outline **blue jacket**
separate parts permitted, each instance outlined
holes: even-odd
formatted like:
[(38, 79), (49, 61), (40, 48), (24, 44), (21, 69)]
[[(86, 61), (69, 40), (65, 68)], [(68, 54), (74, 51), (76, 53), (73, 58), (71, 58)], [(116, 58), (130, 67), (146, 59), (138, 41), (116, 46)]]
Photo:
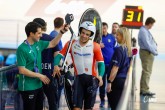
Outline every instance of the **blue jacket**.
[(116, 40), (114, 36), (112, 35), (114, 34), (108, 34), (105, 36), (104, 34), (102, 37), (102, 43), (103, 43), (105, 47), (103, 48), (101, 48), (104, 59), (104, 62), (107, 67), (109, 65), (111, 60), (114, 53), (114, 49), (116, 45)]

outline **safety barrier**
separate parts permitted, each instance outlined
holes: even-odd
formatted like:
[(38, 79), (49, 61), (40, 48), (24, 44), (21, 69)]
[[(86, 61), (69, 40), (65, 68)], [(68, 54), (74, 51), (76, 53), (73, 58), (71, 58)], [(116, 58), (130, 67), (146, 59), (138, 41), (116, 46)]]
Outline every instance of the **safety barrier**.
[(18, 70), (16, 65), (10, 65), (12, 66), (8, 66), (0, 68), (0, 110), (9, 110), (7, 109), (14, 110), (21, 110), (22, 108), (22, 104), (20, 100), (21, 100), (19, 93), (17, 91), (17, 84), (16, 75), (18, 74)]
[[(0, 70), (0, 110), (23, 110), (23, 106), (21, 105), (23, 105), (21, 96), (18, 91), (17, 89), (18, 85), (17, 86), (18, 82), (18, 69), (16, 65), (10, 65), (12, 66), (1, 67)], [(60, 101), (60, 105), (61, 107), (65, 107), (66, 109), (66, 104), (64, 96), (61, 97), (62, 101)], [(48, 110), (48, 102), (46, 98), (45, 98), (44, 102), (44, 106), (43, 110)], [(61, 108), (59, 109), (61, 110)]]

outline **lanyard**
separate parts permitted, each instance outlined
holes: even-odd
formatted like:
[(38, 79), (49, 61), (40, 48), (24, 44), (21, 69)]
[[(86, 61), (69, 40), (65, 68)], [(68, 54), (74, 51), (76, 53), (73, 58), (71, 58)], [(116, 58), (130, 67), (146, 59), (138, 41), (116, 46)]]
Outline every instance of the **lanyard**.
[(28, 45), (34, 56), (34, 67), (38, 66), (37, 65), (37, 57), (34, 52), (32, 48), (27, 40), (24, 41), (28, 44)]

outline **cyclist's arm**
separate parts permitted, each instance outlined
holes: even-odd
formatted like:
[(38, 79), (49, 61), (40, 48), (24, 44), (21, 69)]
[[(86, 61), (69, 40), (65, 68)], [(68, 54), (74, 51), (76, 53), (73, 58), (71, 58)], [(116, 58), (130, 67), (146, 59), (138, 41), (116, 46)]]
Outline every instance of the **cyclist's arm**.
[(99, 76), (103, 77), (105, 71), (105, 67), (104, 62), (98, 62), (98, 68)]

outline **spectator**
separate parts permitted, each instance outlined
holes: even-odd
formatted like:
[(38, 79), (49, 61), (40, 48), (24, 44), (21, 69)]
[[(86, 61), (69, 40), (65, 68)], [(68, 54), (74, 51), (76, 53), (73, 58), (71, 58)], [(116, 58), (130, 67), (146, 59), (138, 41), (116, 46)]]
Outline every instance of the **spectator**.
[(108, 79), (107, 92), (111, 92), (108, 95), (108, 102), (110, 105), (112, 110), (116, 110), (117, 105), (121, 96), (124, 86), (124, 85), (126, 78), (129, 66), (130, 66), (130, 57), (132, 56), (131, 43), (131, 37), (128, 29), (124, 27), (117, 29), (117, 37), (116, 35), (117, 41), (120, 45), (119, 47), (116, 47), (114, 54), (112, 58), (110, 66), (110, 70)]
[(103, 85), (99, 88), (99, 92), (100, 100), (101, 100), (100, 107), (104, 107), (105, 103), (105, 95), (106, 91), (105, 93), (106, 89), (105, 91), (106, 84), (107, 74), (110, 62), (114, 53), (114, 49), (117, 45), (116, 38), (115, 38), (117, 30), (119, 27), (118, 23), (113, 23), (112, 28), (112, 32), (110, 35), (108, 32), (108, 24), (105, 22), (103, 22), (102, 25), (102, 32), (103, 30), (102, 34), (103, 32), (102, 39), (102, 43), (101, 41), (100, 45), (104, 59), (105, 67), (105, 72), (103, 78)]
[[(54, 29), (50, 34), (50, 36), (55, 37), (57, 36), (61, 29), (62, 27), (63, 29), (64, 19), (60, 17), (58, 17), (54, 19)], [(58, 44), (59, 49), (61, 50), (63, 48), (61, 39), (60, 42)], [(58, 54), (58, 53), (57, 52), (57, 54)]]
[(140, 49), (140, 53), (139, 51), (142, 67), (142, 72), (140, 84), (140, 94), (143, 95), (147, 95), (152, 96), (156, 94), (154, 93), (152, 93), (149, 89), (149, 83), (152, 71), (153, 64), (154, 60), (154, 56), (158, 55), (157, 48), (157, 44), (149, 30), (152, 28), (155, 22), (155, 19), (151, 17), (148, 17), (145, 22), (145, 25), (140, 28), (138, 36), (138, 42)]
[[(60, 17), (58, 17), (54, 19), (54, 29), (50, 34), (50, 36), (55, 37), (57, 36), (63, 26), (64, 22), (64, 19)], [(58, 84), (58, 94), (59, 98), (58, 102), (60, 102), (61, 93), (64, 87), (63, 81), (63, 77), (61, 75), (60, 78), (59, 76), (57, 80)], [(59, 51), (55, 52), (55, 57), (59, 52), (63, 47), (61, 39), (59, 43), (58, 42)], [(60, 66), (62, 64), (62, 60), (61, 59)]]

